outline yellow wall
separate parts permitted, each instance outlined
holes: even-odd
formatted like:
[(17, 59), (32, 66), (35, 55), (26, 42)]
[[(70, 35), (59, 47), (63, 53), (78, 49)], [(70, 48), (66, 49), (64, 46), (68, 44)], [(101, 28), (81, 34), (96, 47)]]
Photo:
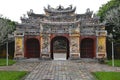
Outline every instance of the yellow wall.
[(106, 50), (106, 37), (102, 36), (101, 36), (99, 37), (98, 38), (98, 52), (105, 52)]
[(21, 37), (17, 37), (16, 40), (16, 44), (17, 46), (15, 47), (19, 47), (21, 50), (22, 46), (22, 38)]
[(14, 57), (16, 58), (17, 57), (24, 57), (23, 50), (23, 38), (21, 37), (16, 37), (15, 40), (15, 44), (16, 45), (15, 48), (16, 46), (15, 51)]

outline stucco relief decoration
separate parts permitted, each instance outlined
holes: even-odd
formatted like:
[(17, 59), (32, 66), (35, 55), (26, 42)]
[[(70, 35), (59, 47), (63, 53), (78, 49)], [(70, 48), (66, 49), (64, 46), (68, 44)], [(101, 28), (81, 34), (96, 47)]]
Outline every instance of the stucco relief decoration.
[(71, 25), (70, 28), (70, 32), (73, 33), (80, 33), (79, 26), (77, 25)]
[(77, 44), (78, 40), (79, 39), (73, 38), (71, 40), (71, 52), (76, 53), (78, 52), (78, 42)]
[(103, 49), (103, 46), (101, 45), (99, 47), (98, 45), (98, 50), (100, 53)]
[(91, 35), (96, 34), (94, 32), (94, 28), (86, 27), (82, 29), (81, 32), (82, 34), (87, 35)]
[(72, 29), (72, 33), (79, 33), (79, 28), (75, 28), (77, 29)]
[(106, 36), (107, 35), (106, 32), (99, 32), (98, 35), (101, 36)]
[(47, 52), (49, 47), (49, 43), (47, 42), (49, 42), (49, 38), (48, 34), (44, 34), (43, 37), (43, 41), (42, 48), (43, 52)]

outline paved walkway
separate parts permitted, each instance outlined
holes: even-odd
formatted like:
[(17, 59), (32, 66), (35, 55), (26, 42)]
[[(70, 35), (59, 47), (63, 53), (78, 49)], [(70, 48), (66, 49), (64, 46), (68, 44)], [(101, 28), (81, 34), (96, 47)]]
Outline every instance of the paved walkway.
[(78, 66), (78, 63), (77, 63), (70, 61), (43, 61), (37, 65), (31, 73), (27, 76), (25, 80), (94, 80), (93, 76), (87, 71), (86, 70), (84, 66), (85, 65), (82, 65)]
[(62, 61), (58, 60), (54, 61), (56, 60), (46, 61), (42, 60), (38, 61), (35, 61), (31, 60), (33, 61), (21, 61), (17, 63), (12, 66), (4, 67), (6, 66), (0, 67), (0, 70), (9, 70), (26, 71), (30, 71), (30, 73), (26, 76), (24, 80), (95, 80), (93, 76), (92, 77), (91, 72), (98, 71), (120, 71), (120, 68), (118, 67), (111, 67), (106, 65), (102, 65), (98, 63), (94, 62), (89, 62), (78, 60), (60, 60)]

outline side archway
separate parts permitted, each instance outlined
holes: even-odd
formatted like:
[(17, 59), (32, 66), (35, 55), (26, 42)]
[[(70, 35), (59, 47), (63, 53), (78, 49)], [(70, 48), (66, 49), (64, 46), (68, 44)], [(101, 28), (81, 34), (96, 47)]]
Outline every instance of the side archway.
[(25, 57), (30, 58), (39, 58), (40, 56), (40, 45), (39, 40), (34, 38), (29, 38), (31, 39), (27, 39), (25, 44), (26, 44), (25, 48), (26, 46), (25, 50), (26, 52)]
[(80, 46), (80, 52), (81, 58), (91, 58), (95, 57), (95, 54), (94, 50), (95, 52), (94, 45), (94, 40), (90, 38), (84, 38), (86, 39), (82, 39)]

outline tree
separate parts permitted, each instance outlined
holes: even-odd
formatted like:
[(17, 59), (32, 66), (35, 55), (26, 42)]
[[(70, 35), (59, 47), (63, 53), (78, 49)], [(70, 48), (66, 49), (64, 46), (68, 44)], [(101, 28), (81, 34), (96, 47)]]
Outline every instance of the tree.
[(103, 5), (102, 4), (102, 8), (101, 6), (97, 14), (97, 15), (101, 17), (100, 18), (101, 22), (105, 22), (106, 24), (106, 31), (107, 29), (108, 33), (112, 33), (113, 34), (116, 41), (120, 41), (118, 40), (120, 37), (120, 12), (119, 14), (120, 10), (120, 0), (112, 0), (107, 3)]
[[(106, 14), (104, 18), (104, 20), (106, 23), (106, 29), (108, 32), (108, 34), (111, 33), (113, 34), (114, 44), (114, 54), (115, 52), (114, 57), (116, 59), (120, 59), (120, 53), (119, 55), (120, 51), (119, 52), (120, 44), (120, 4), (118, 7), (114, 7), (114, 8), (106, 12)], [(109, 46), (111, 46), (110, 42), (111, 43), (110, 41), (107, 41), (107, 53), (109, 54), (107, 54), (109, 59), (110, 57), (111, 59), (111, 53), (110, 55), (111, 51), (112, 48), (108, 47)]]
[(107, 24), (105, 24), (109, 26), (106, 26), (106, 28), (108, 31), (108, 33), (112, 33), (114, 35), (114, 39), (117, 41), (115, 42), (120, 41), (120, 6), (116, 7), (112, 9), (107, 12), (106, 13), (104, 20)]
[(97, 15), (100, 16), (100, 21), (103, 22), (104, 21), (104, 17), (105, 17), (107, 12), (112, 9), (119, 6), (120, 4), (120, 0), (112, 0), (108, 2), (107, 3), (102, 5), (102, 7), (100, 7), (98, 12)]
[[(102, 4), (102, 8), (101, 6), (97, 14), (99, 17), (100, 15), (100, 20), (101, 22), (105, 22), (106, 24), (105, 25), (106, 31), (107, 29), (108, 34), (111, 33), (113, 34), (114, 42), (115, 40), (114, 45), (115, 43), (114, 47), (115, 51), (116, 51), (118, 52), (114, 54), (116, 55), (114, 55), (116, 59), (120, 58), (119, 55), (120, 51), (117, 50), (120, 48), (120, 47), (116, 47), (116, 46), (120, 41), (120, 0), (112, 0), (107, 3), (103, 5)], [(112, 54), (111, 55), (111, 51), (112, 47), (109, 46), (111, 46), (111, 42), (107, 37), (106, 45), (107, 49), (107, 53), (109, 54), (107, 54), (109, 59), (110, 59)]]
[(107, 12), (106, 13), (104, 20), (105, 22), (113, 25), (114, 30), (118, 33), (120, 33), (120, 6), (116, 7), (112, 9)]
[(5, 18), (1, 16), (0, 17), (0, 45), (5, 43), (7, 41), (8, 37), (7, 38), (8, 34), (11, 34), (15, 29), (15, 22), (10, 20), (10, 19)]

